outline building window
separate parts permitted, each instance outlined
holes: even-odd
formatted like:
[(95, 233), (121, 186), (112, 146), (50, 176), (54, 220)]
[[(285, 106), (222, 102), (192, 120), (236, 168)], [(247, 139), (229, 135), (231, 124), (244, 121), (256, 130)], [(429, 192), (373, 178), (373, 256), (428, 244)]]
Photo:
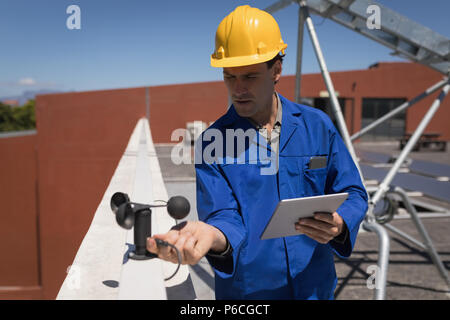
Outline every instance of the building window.
[[(331, 102), (329, 98), (314, 98), (313, 101), (313, 107), (317, 108), (328, 114), (333, 123), (336, 128), (339, 128), (337, 124), (337, 120), (335, 115), (333, 111)], [(347, 120), (345, 116), (346, 99), (344, 98), (338, 98), (338, 102), (340, 106), (344, 119)]]
[[(397, 140), (405, 135), (405, 126), (406, 112), (402, 111), (393, 117), (379, 125), (361, 137), (362, 140), (367, 141), (384, 141)], [(363, 98), (362, 103), (362, 120), (361, 127), (363, 128), (370, 124), (397, 107), (406, 101), (406, 99), (400, 98), (393, 99), (385, 98)]]

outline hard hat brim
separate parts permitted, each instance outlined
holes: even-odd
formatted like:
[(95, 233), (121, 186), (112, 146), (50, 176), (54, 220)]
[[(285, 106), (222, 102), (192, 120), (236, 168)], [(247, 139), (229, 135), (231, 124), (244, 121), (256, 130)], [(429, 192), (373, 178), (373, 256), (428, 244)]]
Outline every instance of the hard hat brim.
[(248, 56), (227, 57), (220, 59), (215, 58), (213, 53), (211, 56), (211, 66), (219, 68), (230, 67), (235, 67), (251, 65), (266, 62), (272, 60), (281, 50), (284, 54), (284, 49), (288, 46), (285, 44), (278, 50), (274, 51), (263, 54), (256, 54)]

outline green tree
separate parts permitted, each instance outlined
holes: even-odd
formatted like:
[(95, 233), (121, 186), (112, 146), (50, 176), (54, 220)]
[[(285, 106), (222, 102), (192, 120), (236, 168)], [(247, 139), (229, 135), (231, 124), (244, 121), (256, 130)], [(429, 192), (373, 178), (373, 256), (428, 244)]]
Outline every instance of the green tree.
[(12, 109), (13, 113), (14, 123), (15, 121), (16, 130), (30, 130), (35, 128), (35, 100), (29, 100), (27, 103), (20, 107)]
[(0, 131), (12, 131), (14, 130), (13, 121), (14, 123), (11, 106), (0, 103)]
[(13, 107), (0, 103), (0, 132), (15, 131), (30, 130), (35, 129), (36, 125), (35, 116), (35, 100), (30, 100), (22, 106), (18, 107)]

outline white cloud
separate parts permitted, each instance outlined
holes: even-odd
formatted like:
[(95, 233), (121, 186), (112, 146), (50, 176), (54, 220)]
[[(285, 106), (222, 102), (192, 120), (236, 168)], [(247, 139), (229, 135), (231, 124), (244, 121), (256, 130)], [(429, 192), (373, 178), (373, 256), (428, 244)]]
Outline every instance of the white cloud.
[(31, 86), (36, 84), (36, 82), (33, 78), (29, 77), (25, 78), (23, 78), (18, 81), (19, 86), (20, 85), (27, 86)]
[(12, 81), (0, 81), (0, 87), (19, 88), (33, 87), (38, 88), (45, 88), (54, 87), (58, 85), (53, 82), (44, 82), (38, 81), (31, 77), (26, 77), (22, 78), (18, 79), (20, 80)]

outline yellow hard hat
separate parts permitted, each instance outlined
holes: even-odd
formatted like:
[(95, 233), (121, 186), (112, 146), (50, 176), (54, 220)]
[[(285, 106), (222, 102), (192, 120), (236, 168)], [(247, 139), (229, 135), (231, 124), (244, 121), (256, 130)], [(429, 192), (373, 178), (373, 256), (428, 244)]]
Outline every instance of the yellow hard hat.
[(238, 7), (221, 21), (216, 32), (215, 41), (215, 50), (211, 57), (211, 67), (233, 67), (250, 65), (268, 61), (275, 57), (281, 51), (284, 55), (284, 50), (287, 46), (282, 39), (279, 27), (275, 19), (268, 13), (259, 9), (246, 5)]

